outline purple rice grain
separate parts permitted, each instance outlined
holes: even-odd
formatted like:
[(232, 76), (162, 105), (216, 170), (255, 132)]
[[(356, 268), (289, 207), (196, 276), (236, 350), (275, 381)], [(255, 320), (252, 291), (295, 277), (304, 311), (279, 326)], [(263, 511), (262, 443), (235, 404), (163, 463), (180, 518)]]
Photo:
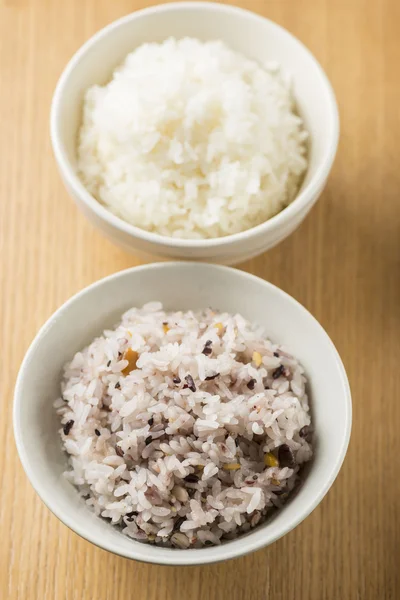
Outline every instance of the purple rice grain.
[(124, 453), (122, 449), (121, 450), (120, 446), (116, 445), (115, 448), (116, 454), (120, 457), (124, 457)]

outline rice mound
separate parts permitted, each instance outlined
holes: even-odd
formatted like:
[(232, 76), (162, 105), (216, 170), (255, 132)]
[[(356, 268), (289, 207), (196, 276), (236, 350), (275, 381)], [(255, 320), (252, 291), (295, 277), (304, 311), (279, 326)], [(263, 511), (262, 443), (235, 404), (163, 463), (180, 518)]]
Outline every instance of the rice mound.
[(305, 141), (307, 137), (301, 118), (297, 115), (289, 81), (275, 65), (262, 66), (227, 47), (222, 41), (204, 42), (189, 38), (178, 40), (171, 38), (160, 44), (144, 44), (128, 55), (107, 85), (90, 87), (86, 92), (78, 146), (78, 168), (81, 179), (91, 194), (117, 216), (138, 227), (167, 236), (196, 239), (224, 236), (245, 230), (263, 222), (279, 212), (293, 200), (298, 190), (307, 165)]
[(261, 523), (272, 510), (281, 506), (298, 481), (300, 466), (312, 456), (310, 417), (303, 370), (295, 358), (266, 339), (264, 329), (252, 325), (239, 315), (216, 313), (210, 309), (200, 312), (163, 312), (161, 303), (153, 302), (126, 312), (116, 330), (107, 330), (66, 365), (62, 385), (62, 396), (54, 403), (62, 424), (60, 431), (63, 446), (69, 457), (68, 480), (78, 488), (87, 505), (136, 540), (181, 548), (199, 547), (231, 539)]

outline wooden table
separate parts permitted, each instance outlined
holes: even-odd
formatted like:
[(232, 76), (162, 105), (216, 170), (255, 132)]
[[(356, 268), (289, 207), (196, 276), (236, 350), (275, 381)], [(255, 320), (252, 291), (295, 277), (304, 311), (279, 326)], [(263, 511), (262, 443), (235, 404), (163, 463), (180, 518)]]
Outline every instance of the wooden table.
[(282, 24), (304, 41), (326, 69), (336, 92), (340, 108), (342, 135), (337, 159), (327, 188), (317, 206), (298, 231), (274, 250), (240, 267), (273, 282), (303, 302), (322, 323), (338, 347), (348, 371), (354, 399), (353, 433), (348, 455), (336, 483), (324, 501), (300, 527), (267, 549), (228, 563), (195, 568), (171, 568), (141, 564), (116, 557), (89, 544), (63, 526), (42, 504), (24, 475), (14, 446), (11, 417), (13, 386), (23, 354), (38, 328), (67, 297), (96, 279), (140, 262), (113, 246), (88, 224), (69, 198), (56, 171), (48, 134), (49, 106), (55, 83), (68, 58), (90, 35), (110, 21), (149, 4), (142, 0), (0, 0), (0, 249), (1, 355), (0, 368), (0, 599), (5, 600), (129, 600), (249, 600), (274, 599), (291, 600), (392, 600), (400, 599), (400, 456), (398, 440), (400, 424), (400, 264), (400, 127), (399, 38), (400, 4), (395, 0), (250, 0), (241, 4)]

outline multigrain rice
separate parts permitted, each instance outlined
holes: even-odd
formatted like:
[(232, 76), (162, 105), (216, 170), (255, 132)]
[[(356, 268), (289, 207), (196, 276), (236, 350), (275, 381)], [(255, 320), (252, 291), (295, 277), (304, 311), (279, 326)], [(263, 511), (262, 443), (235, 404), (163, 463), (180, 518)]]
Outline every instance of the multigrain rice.
[[(76, 486), (89, 507), (134, 539), (183, 549), (221, 543), (260, 524), (273, 509), (281, 506), (298, 481), (301, 466), (311, 458), (311, 425), (303, 369), (288, 352), (267, 340), (264, 330), (247, 322), (242, 316), (211, 311), (166, 313), (159, 302), (151, 302), (140, 309), (134, 308), (125, 313), (116, 329), (105, 331), (66, 365), (62, 385), (62, 396), (54, 403), (61, 420), (60, 434), (63, 446), (69, 457), (68, 480)], [(203, 354), (204, 347), (211, 348), (211, 354)]]

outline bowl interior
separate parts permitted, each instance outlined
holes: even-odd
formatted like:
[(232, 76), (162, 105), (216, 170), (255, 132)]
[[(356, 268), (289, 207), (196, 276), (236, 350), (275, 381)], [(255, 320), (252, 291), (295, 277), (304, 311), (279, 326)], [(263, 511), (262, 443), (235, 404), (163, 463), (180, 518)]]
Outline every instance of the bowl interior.
[[(194, 263), (159, 263), (122, 272), (100, 281), (79, 293), (58, 310), (43, 327), (29, 349), (20, 371), (15, 392), (14, 423), (17, 445), (23, 465), (34, 487), (48, 507), (68, 526), (93, 543), (124, 556), (152, 562), (171, 564), (191, 564), (216, 561), (240, 555), (270, 543), (291, 529), (311, 512), (332, 484), (344, 457), (350, 432), (351, 410), (349, 389), (342, 363), (330, 339), (314, 318), (300, 305), (285, 293), (260, 279), (230, 268)], [(167, 309), (203, 308), (211, 305), (231, 312), (239, 312), (249, 319), (267, 326), (271, 339), (286, 345), (301, 361), (309, 378), (313, 418), (316, 431), (315, 456), (304, 484), (290, 503), (270, 521), (248, 535), (218, 547), (195, 550), (173, 550), (144, 545), (129, 539), (102, 519), (95, 517), (85, 505), (72, 486), (62, 476), (67, 460), (61, 448), (58, 432), (59, 423), (51, 403), (60, 395), (59, 385), (63, 364), (105, 328), (116, 324), (123, 310), (156, 299), (162, 301)]]
[(187, 36), (207, 40), (221, 39), (234, 49), (259, 62), (277, 61), (293, 80), (293, 89), (299, 112), (310, 135), (309, 166), (303, 185), (303, 190), (314, 176), (319, 165), (332, 158), (332, 141), (335, 137), (335, 102), (326, 78), (318, 64), (311, 54), (297, 39), (277, 25), (252, 13), (231, 7), (208, 3), (181, 3), (160, 6), (134, 13), (106, 27), (87, 42), (73, 58), (63, 75), (56, 93), (55, 134), (63, 149), (64, 156), (74, 171), (76, 163), (76, 142), (81, 119), (82, 102), (84, 93), (90, 85), (107, 83), (110, 79), (114, 68), (120, 64), (127, 54), (145, 42), (160, 42), (171, 36), (178, 38)]

